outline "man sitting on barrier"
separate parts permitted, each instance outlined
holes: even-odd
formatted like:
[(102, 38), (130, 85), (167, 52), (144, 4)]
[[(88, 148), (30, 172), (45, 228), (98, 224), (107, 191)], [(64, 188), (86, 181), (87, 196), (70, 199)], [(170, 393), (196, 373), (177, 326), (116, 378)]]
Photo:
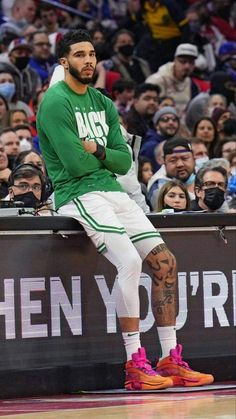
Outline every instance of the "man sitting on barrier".
[[(182, 346), (176, 344), (176, 261), (159, 234), (140, 208), (122, 189), (114, 174), (125, 174), (131, 166), (131, 156), (121, 133), (118, 115), (114, 105), (111, 100), (89, 85), (92, 81), (96, 66), (95, 50), (87, 30), (68, 31), (59, 43), (58, 53), (59, 59), (65, 70), (65, 81), (60, 81), (50, 88), (45, 94), (37, 115), (37, 123), (41, 148), (49, 175), (53, 182), (56, 205), (59, 214), (76, 218), (82, 225), (96, 247), (116, 268), (118, 273), (118, 284), (116, 296), (116, 307), (127, 356), (125, 389), (159, 389), (181, 384), (188, 386), (208, 384), (213, 381), (213, 376), (193, 371), (182, 360), (181, 354)], [(140, 315), (139, 284), (143, 260), (148, 263), (153, 273), (152, 303), (162, 350), (162, 358), (157, 365), (157, 370), (153, 369), (147, 360), (145, 350), (140, 343), (139, 320)]]

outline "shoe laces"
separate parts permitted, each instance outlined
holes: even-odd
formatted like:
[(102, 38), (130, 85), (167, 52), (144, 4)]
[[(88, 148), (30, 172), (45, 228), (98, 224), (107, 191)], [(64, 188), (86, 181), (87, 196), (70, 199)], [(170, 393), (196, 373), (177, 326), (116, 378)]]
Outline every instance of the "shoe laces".
[(177, 345), (174, 349), (170, 350), (170, 355), (173, 362), (182, 367), (186, 369), (191, 370), (187, 362), (183, 361), (182, 356), (182, 346), (181, 344), (177, 344)]
[(137, 367), (145, 372), (149, 375), (156, 375), (156, 371), (154, 371), (151, 365), (150, 361), (147, 360), (144, 349), (143, 348), (139, 348), (138, 353), (133, 354), (132, 357), (133, 362), (135, 363)]

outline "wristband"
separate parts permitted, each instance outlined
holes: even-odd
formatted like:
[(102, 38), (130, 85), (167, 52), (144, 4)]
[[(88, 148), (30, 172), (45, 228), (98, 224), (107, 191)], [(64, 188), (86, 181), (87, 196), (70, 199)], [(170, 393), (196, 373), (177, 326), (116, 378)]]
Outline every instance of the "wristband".
[(97, 150), (92, 154), (99, 159), (104, 159), (105, 157), (105, 147), (101, 145), (98, 142), (97, 145)]

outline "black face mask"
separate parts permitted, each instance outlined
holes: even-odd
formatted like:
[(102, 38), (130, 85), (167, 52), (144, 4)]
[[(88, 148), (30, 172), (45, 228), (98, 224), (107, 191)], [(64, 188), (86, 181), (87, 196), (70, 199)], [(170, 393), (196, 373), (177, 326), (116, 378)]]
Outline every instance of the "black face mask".
[(16, 57), (15, 60), (15, 65), (19, 70), (23, 70), (27, 65), (29, 61), (29, 57)]
[(190, 21), (189, 24), (190, 29), (192, 33), (197, 33), (199, 32), (201, 28), (201, 24), (200, 22), (196, 20), (197, 21)]
[(133, 45), (128, 44), (126, 45), (120, 46), (119, 48), (119, 52), (123, 55), (127, 57), (129, 57), (133, 55), (134, 47)]
[(33, 209), (39, 208), (40, 204), (41, 206), (41, 201), (35, 197), (35, 196), (32, 191), (30, 191), (23, 194), (20, 194), (16, 196), (14, 196), (14, 201), (21, 202), (23, 202), (24, 206), (24, 207), (31, 208), (35, 208)]
[(210, 188), (205, 190), (205, 196), (203, 201), (207, 207), (211, 210), (216, 210), (220, 208), (224, 202), (225, 198), (224, 197), (224, 191), (217, 187), (213, 188)]

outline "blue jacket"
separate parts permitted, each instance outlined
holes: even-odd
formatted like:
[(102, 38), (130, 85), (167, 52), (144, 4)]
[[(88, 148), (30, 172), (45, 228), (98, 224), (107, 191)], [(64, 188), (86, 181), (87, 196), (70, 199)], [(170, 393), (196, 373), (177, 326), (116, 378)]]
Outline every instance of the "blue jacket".
[(160, 165), (156, 162), (154, 152), (155, 147), (160, 143), (166, 139), (160, 134), (158, 133), (154, 129), (150, 128), (147, 132), (143, 140), (143, 142), (139, 154), (146, 157), (150, 159), (153, 167), (153, 171), (156, 172), (160, 167)]
[(41, 78), (42, 84), (43, 84), (48, 81), (50, 71), (55, 61), (53, 57), (51, 57), (46, 61), (44, 61), (44, 62), (32, 57), (29, 62), (29, 66), (36, 71), (40, 78)]

